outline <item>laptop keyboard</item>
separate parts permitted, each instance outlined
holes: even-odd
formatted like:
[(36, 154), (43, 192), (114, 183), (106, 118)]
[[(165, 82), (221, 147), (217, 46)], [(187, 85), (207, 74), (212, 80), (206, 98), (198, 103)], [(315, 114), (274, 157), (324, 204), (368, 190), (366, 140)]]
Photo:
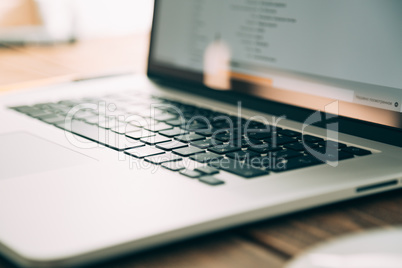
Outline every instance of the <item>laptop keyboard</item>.
[[(196, 179), (203, 183), (213, 186), (225, 184), (223, 180), (213, 177), (223, 170), (247, 179), (261, 176), (319, 165), (331, 161), (339, 161), (369, 155), (371, 151), (310, 135), (304, 135), (297, 131), (277, 127), (211, 110), (156, 96), (134, 93), (111, 95), (95, 98), (85, 98), (77, 100), (64, 100), (52, 103), (41, 103), (30, 106), (10, 107), (19, 112), (113, 149), (155, 165), (159, 165), (173, 172), (178, 172), (184, 176)], [(76, 105), (84, 105), (84, 108), (73, 114), (71, 122), (66, 121), (66, 117)], [(193, 169), (189, 168), (185, 161), (195, 161), (204, 165)], [(85, 104), (96, 105), (90, 108), (85, 108)], [(313, 156), (312, 152), (319, 153), (319, 157)], [(105, 108), (103, 113), (100, 104)]]

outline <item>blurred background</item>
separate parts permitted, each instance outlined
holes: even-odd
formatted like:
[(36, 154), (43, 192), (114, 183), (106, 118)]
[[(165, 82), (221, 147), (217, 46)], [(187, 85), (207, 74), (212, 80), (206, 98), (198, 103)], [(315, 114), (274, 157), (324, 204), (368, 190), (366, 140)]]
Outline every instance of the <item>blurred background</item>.
[(153, 6), (153, 0), (37, 0), (0, 0), (0, 42), (5, 43), (40, 43), (63, 42), (76, 39), (81, 40), (95, 38), (102, 38), (110, 36), (128, 35), (137, 33), (148, 32), (151, 26)]
[(145, 73), (148, 52), (149, 36), (152, 22), (153, 10), (153, 0), (0, 0), (0, 93), (12, 90), (30, 88), (50, 84), (103, 76), (132, 73)]

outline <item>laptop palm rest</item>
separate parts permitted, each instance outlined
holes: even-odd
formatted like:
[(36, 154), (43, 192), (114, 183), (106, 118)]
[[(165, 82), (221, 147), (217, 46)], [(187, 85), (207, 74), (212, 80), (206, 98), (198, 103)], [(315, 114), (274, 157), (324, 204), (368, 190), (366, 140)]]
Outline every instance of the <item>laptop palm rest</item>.
[(0, 180), (3, 179), (11, 178), (58, 169), (84, 164), (95, 160), (91, 158), (71, 150), (49, 141), (38, 137), (26, 132), (14, 132), (0, 135), (0, 161), (1, 165), (0, 174)]

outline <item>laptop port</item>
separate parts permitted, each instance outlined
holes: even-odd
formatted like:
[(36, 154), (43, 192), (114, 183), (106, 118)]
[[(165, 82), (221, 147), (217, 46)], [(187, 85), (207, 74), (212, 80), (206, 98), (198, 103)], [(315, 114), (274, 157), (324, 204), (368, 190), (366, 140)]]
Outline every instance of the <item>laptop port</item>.
[(374, 190), (381, 188), (393, 186), (398, 184), (398, 180), (394, 179), (396, 180), (386, 181), (388, 182), (383, 182), (376, 184), (368, 185), (360, 187), (356, 189), (356, 193), (357, 191), (358, 193), (367, 191)]

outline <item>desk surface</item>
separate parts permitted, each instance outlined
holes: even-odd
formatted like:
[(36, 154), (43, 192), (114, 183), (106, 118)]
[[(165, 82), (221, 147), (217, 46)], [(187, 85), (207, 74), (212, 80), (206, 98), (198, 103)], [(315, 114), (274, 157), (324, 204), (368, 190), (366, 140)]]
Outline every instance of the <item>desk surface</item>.
[[(391, 192), (314, 209), (274, 219), (248, 225), (198, 238), (111, 261), (97, 266), (106, 267), (176, 267), (281, 267), (291, 258), (311, 246), (337, 236), (378, 227), (391, 228), (395, 225), (402, 224), (402, 191)], [(120, 72), (145, 72), (147, 54), (148, 36), (143, 35), (100, 40), (86, 41), (70, 45), (19, 47), (0, 47), (0, 91), (15, 90), (21, 88), (65, 81), (78, 78)], [(13, 267), (10, 263), (0, 257), (0, 268)]]

